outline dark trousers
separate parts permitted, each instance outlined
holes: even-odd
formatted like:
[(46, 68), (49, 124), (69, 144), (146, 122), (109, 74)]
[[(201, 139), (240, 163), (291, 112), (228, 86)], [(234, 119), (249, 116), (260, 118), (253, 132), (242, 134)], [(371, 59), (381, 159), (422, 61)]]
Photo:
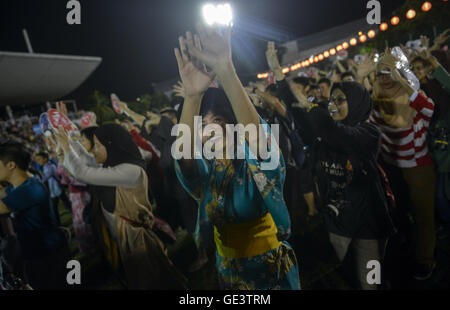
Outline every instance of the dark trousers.
[[(434, 262), (435, 236), (434, 220), (435, 202), (435, 192), (436, 176), (433, 166), (428, 166), (409, 168), (400, 168), (381, 162), (387, 174), (396, 198), (397, 207), (394, 211), (394, 219), (396, 220), (397, 228), (402, 232), (410, 231), (414, 247), (414, 259), (416, 263), (427, 264)], [(412, 215), (412, 219), (408, 220), (408, 214)]]
[(437, 173), (436, 194), (436, 210), (437, 214), (445, 227), (450, 228), (450, 201), (446, 194), (445, 189), (446, 184), (445, 179), (449, 172), (445, 173)]
[(54, 197), (56, 198), (52, 198), (51, 201), (55, 216), (58, 226), (61, 226), (61, 224), (59, 212), (58, 206), (60, 197)]
[(407, 168), (403, 168), (402, 172), (405, 180), (408, 185), (410, 192), (412, 212), (415, 220), (414, 231), (414, 235), (416, 244), (415, 253), (415, 259), (417, 263), (429, 264), (434, 262), (434, 255), (436, 239), (435, 230), (435, 192), (436, 176), (433, 166), (422, 166), (424, 167)]

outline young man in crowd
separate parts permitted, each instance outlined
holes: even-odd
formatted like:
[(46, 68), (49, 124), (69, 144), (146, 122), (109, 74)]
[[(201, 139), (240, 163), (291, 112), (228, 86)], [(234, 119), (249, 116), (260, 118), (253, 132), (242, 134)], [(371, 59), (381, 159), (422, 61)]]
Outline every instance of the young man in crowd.
[(356, 77), (355, 76), (351, 71), (348, 71), (341, 74), (341, 81), (344, 82), (354, 82), (356, 81)]
[(321, 96), (322, 96), (324, 100), (328, 100), (329, 96), (330, 97), (331, 86), (331, 81), (327, 78), (322, 78), (318, 81), (318, 85), (319, 87), (321, 92)]
[(8, 143), (0, 146), (0, 181), (4, 181), (10, 184), (6, 189), (6, 197), (0, 200), (0, 215), (10, 214), (16, 231), (24, 261), (24, 271), (25, 280), (35, 289), (54, 289), (64, 287), (66, 277), (64, 272), (69, 256), (67, 242), (62, 231), (58, 227), (50, 202), (50, 197), (44, 185), (36, 178), (29, 174), (27, 170), (30, 163), (30, 156), (20, 144)]

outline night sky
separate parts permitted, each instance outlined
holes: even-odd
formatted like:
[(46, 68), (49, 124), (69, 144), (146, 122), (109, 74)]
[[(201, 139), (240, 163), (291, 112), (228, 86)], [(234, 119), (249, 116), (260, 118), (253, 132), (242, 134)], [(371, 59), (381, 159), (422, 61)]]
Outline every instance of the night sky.
[[(82, 25), (68, 25), (66, 21), (66, 0), (0, 0), (0, 51), (27, 52), (26, 46), (22, 35), (22, 28), (27, 28), (35, 53), (61, 54), (103, 57), (103, 62), (90, 78), (76, 91), (68, 97), (77, 99), (80, 103), (84, 103), (96, 88), (104, 93), (117, 92), (123, 98), (135, 98), (139, 95), (150, 92), (150, 84), (176, 77), (178, 73), (173, 48), (177, 46), (177, 37), (187, 30), (192, 30), (200, 19), (201, 5), (206, 1), (192, 0), (80, 0), (82, 12)], [(366, 0), (231, 0), (234, 16), (233, 56), (239, 74), (253, 74), (267, 69), (264, 54), (267, 39), (282, 42), (306, 35), (361, 18), (367, 15)], [(383, 15), (388, 14), (404, 2), (400, 0), (385, 0), (381, 2)]]

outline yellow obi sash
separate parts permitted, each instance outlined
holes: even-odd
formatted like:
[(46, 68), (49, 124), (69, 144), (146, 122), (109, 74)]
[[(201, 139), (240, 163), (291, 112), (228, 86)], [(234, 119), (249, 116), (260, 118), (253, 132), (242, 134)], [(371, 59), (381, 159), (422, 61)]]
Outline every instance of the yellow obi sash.
[(267, 213), (266, 215), (252, 222), (239, 224), (227, 224), (222, 227), (218, 227), (214, 226), (214, 238), (219, 255), (226, 258), (242, 258), (256, 256), (267, 252), (279, 247), (281, 243), (277, 237), (277, 228), (270, 213)]

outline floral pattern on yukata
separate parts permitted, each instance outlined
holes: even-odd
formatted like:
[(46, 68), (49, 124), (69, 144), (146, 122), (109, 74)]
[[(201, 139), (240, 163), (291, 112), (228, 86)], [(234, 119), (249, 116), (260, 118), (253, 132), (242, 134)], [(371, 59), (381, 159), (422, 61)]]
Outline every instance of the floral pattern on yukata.
[[(283, 242), (279, 247), (257, 256), (235, 259), (221, 257), (216, 250), (216, 266), (219, 276), (221, 287), (225, 289), (300, 289), (297, 260), (291, 246), (286, 241), (291, 234), (289, 214), (283, 198), (283, 187), (286, 173), (284, 160), (280, 151), (279, 164), (274, 170), (261, 170), (261, 164), (271, 160), (261, 161), (251, 158), (248, 144), (244, 142), (245, 159), (229, 161), (225, 160), (216, 160), (196, 159), (199, 175), (198, 179), (188, 179), (183, 176), (179, 163), (175, 160), (175, 168), (177, 176), (183, 187), (197, 202), (199, 206), (195, 234), (195, 239), (198, 247), (208, 248), (214, 245), (214, 226), (223, 227), (229, 224), (238, 224), (252, 222), (270, 213), (277, 227), (278, 233), (278, 239)], [(267, 123), (261, 119), (261, 123), (267, 138), (268, 152), (273, 147), (278, 147)]]

